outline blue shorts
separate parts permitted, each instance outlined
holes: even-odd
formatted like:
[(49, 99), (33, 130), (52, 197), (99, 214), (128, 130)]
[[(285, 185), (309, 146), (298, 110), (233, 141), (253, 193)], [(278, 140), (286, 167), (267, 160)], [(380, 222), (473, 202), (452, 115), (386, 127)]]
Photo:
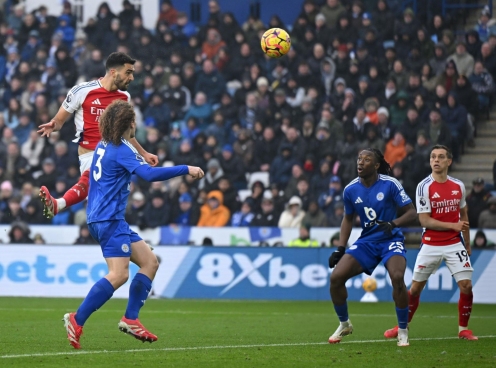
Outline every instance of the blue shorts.
[(386, 266), (387, 261), (393, 256), (398, 255), (406, 258), (406, 252), (403, 241), (372, 242), (358, 239), (355, 243), (346, 250), (346, 254), (350, 254), (357, 260), (364, 270), (366, 274), (370, 275), (381, 261)]
[(96, 222), (88, 224), (89, 231), (93, 238), (98, 241), (102, 249), (103, 256), (106, 258), (117, 257), (131, 257), (131, 243), (137, 242), (143, 239), (135, 232), (132, 231), (125, 220), (114, 220), (112, 221), (108, 221)]

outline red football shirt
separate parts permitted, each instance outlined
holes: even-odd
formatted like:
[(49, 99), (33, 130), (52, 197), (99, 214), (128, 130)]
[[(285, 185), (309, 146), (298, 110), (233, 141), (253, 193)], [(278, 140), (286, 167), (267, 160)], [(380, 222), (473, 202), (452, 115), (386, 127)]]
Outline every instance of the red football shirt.
[(87, 149), (94, 150), (96, 146), (101, 139), (101, 135), (99, 129), (99, 118), (108, 105), (115, 100), (119, 99), (130, 102), (130, 96), (128, 92), (118, 90), (116, 91), (107, 91), (98, 80), (78, 84), (70, 90), (62, 105), (65, 110), (70, 113), (75, 113), (76, 138), (72, 141)]
[[(460, 208), (466, 207), (465, 194), (465, 185), (459, 180), (449, 176), (446, 182), (442, 183), (435, 181), (431, 174), (428, 177), (418, 184), (416, 195), (417, 213), (430, 213), (432, 218), (438, 221), (456, 223), (460, 221)], [(438, 246), (451, 245), (460, 242), (462, 238), (461, 233), (452, 230), (446, 231), (439, 231), (425, 228), (422, 237), (423, 244)]]

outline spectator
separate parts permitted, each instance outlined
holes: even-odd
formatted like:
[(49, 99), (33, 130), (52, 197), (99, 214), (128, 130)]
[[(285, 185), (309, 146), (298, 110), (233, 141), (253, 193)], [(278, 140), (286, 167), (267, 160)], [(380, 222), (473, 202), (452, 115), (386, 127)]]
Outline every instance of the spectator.
[(423, 127), (422, 123), (419, 118), (419, 114), (415, 106), (410, 106), (407, 113), (407, 117), (403, 124), (400, 126), (399, 130), (406, 142), (414, 146), (416, 142), (418, 133)]
[(477, 25), (473, 28), (477, 31), (479, 37), (482, 42), (486, 42), (491, 34), (496, 34), (496, 30), (495, 23), (493, 19), (491, 19), (491, 13), (487, 5), (481, 12)]
[(222, 76), (218, 71), (214, 69), (214, 65), (212, 61), (207, 58), (203, 63), (203, 67), (201, 72), (199, 73), (195, 88), (195, 93), (201, 92), (205, 93), (208, 99), (209, 103), (215, 104), (219, 102), (222, 94), (224, 92), (225, 84), (224, 78)]
[(489, 208), (481, 212), (481, 213), (478, 220), (478, 224), (479, 228), (486, 229), (496, 229), (496, 197), (490, 197), (487, 202), (489, 206)]
[[(26, 222), (30, 224), (48, 224), (49, 220), (43, 214), (43, 210), (40, 201), (36, 198), (32, 197), (26, 205), (24, 210), (26, 215), (24, 217)], [(22, 208), (22, 201), (21, 206)]]
[(331, 227), (340, 227), (344, 217), (345, 212), (344, 211), (344, 203), (341, 201), (339, 201), (335, 203), (333, 213), (327, 218), (328, 220), (328, 226)]
[(324, 213), (319, 207), (317, 200), (311, 200), (309, 203), (308, 210), (304, 217), (302, 221), (303, 224), (307, 224), (312, 227), (327, 227), (327, 219)]
[(288, 184), (290, 177), (292, 168), (297, 162), (293, 156), (293, 147), (289, 144), (285, 143), (287, 144), (281, 145), (280, 152), (275, 158), (270, 167), (270, 182), (280, 185), (284, 187)]
[(407, 115), (408, 105), (408, 93), (402, 90), (397, 94), (396, 98), (396, 102), (391, 106), (389, 110), (390, 118), (391, 123), (393, 127), (398, 128), (405, 120)]
[(189, 39), (197, 33), (196, 28), (193, 23), (189, 21), (187, 14), (183, 12), (179, 12), (177, 15), (177, 19), (176, 24), (171, 25), (170, 29), (171, 29), (178, 42), (179, 42), (183, 45), (187, 44)]
[(286, 227), (297, 228), (301, 226), (302, 220), (306, 213), (301, 209), (302, 205), (302, 202), (300, 198), (294, 195), (289, 201), (286, 209), (281, 215), (278, 222), (278, 227)]
[(8, 200), (8, 207), (2, 214), (1, 219), (1, 223), (6, 224), (10, 224), (19, 221), (26, 221), (27, 219), (26, 213), (24, 211), (21, 207), (20, 202), (21, 204), (21, 198), (16, 196), (12, 197)]
[(253, 203), (248, 197), (242, 204), (240, 211), (235, 212), (232, 216), (231, 221), (231, 226), (236, 227), (245, 226), (249, 226), (253, 220), (255, 216), (253, 209)]
[(98, 244), (98, 242), (94, 240), (89, 231), (88, 226), (85, 224), (80, 226), (78, 238), (75, 240), (74, 244), (77, 245), (94, 245)]
[(485, 182), (483, 178), (479, 177), (472, 181), (473, 186), (470, 194), (466, 198), (468, 209), (468, 220), (471, 228), (479, 228), (478, 220), (480, 215), (482, 211), (488, 209), (488, 201), (491, 196), (491, 193), (485, 189)]
[(455, 92), (450, 92), (447, 99), (447, 106), (442, 107), (440, 110), (443, 121), (445, 122), (451, 133), (453, 157), (455, 162), (459, 162), (461, 153), (461, 148), (464, 144), (467, 130), (467, 118), (468, 114), (466, 108), (462, 105), (458, 104)]
[(12, 181), (12, 182), (15, 187), (19, 187), (26, 181), (31, 180), (31, 175), (29, 171), (29, 165), (26, 159), (20, 154), (20, 150), (18, 144), (15, 142), (10, 142), (7, 147), (7, 156), (5, 160), (5, 178)]
[(467, 51), (466, 44), (463, 42), (458, 42), (456, 48), (456, 52), (448, 57), (448, 60), (452, 60), (455, 62), (458, 73), (464, 75), (468, 77), (472, 74), (474, 67), (474, 58)]
[(164, 194), (160, 191), (154, 190), (151, 195), (151, 201), (145, 206), (143, 219), (144, 223), (140, 226), (143, 228), (154, 228), (167, 225), (171, 221), (169, 220), (170, 210), (170, 204), (166, 200)]
[(311, 225), (304, 223), (302, 223), (299, 228), (299, 237), (296, 239), (290, 241), (288, 245), (290, 247), (319, 247), (320, 245), (318, 241), (310, 238), (310, 233)]
[(29, 137), (31, 132), (35, 127), (34, 123), (30, 120), (30, 115), (26, 112), (21, 112), (19, 115), (19, 122), (18, 126), (14, 129), (14, 133), (20, 146), (22, 147)]
[(488, 72), (492, 75), (493, 79), (496, 77), (496, 53), (489, 43), (486, 42), (482, 44), (480, 51), (480, 61), (482, 61), (484, 66)]
[(336, 27), (338, 20), (339, 16), (346, 11), (345, 7), (341, 3), (339, 0), (327, 0), (326, 4), (321, 8), (321, 12), (325, 18), (327, 27), (332, 28)]
[(40, 233), (36, 233), (33, 238), (33, 243), (36, 244), (42, 245), (46, 244), (46, 242), (42, 235)]
[(199, 217), (199, 212), (197, 208), (193, 203), (192, 196), (186, 192), (179, 197), (179, 208), (172, 221), (173, 224), (184, 226), (194, 226), (198, 223)]
[(30, 231), (29, 226), (25, 222), (19, 221), (15, 221), (12, 225), (8, 235), (10, 239), (10, 244), (34, 244), (33, 240), (29, 237)]
[(472, 248), (481, 250), (494, 249), (495, 245), (495, 243), (488, 240), (483, 230), (478, 230), (475, 235), (474, 239), (471, 243)]
[(493, 78), (490, 73), (486, 71), (482, 62), (478, 61), (474, 64), (474, 73), (470, 76), (469, 80), (472, 86), (473, 90), (477, 93), (478, 103), (478, 107), (480, 111), (484, 111), (488, 109), (491, 99), (493, 92), (494, 94), (495, 87)]
[(70, 50), (72, 47), (75, 37), (75, 28), (71, 24), (71, 17), (67, 15), (63, 15), (59, 17), (58, 23), (59, 21), (58, 26), (55, 30), (55, 34), (61, 34), (62, 40), (65, 46)]
[(405, 140), (403, 136), (399, 131), (393, 137), (386, 145), (384, 153), (384, 159), (391, 165), (389, 166), (394, 166), (395, 164), (400, 162), (406, 157), (407, 153), (405, 147)]
[(218, 184), (220, 180), (224, 175), (223, 169), (221, 167), (219, 160), (215, 158), (213, 158), (207, 162), (207, 172), (204, 178), (200, 181), (199, 185), (199, 189), (204, 189), (208, 192), (214, 191), (214, 190), (218, 189)]
[(233, 149), (231, 145), (225, 145), (222, 150), (221, 156), (219, 160), (224, 174), (229, 180), (234, 187), (239, 190), (246, 188), (246, 184), (245, 169), (244, 165), (241, 159), (235, 154)]
[(131, 198), (131, 202), (127, 209), (125, 217), (126, 222), (127, 222), (131, 225), (135, 225), (139, 227), (143, 227), (144, 223), (144, 214), (146, 203), (145, 197), (143, 193), (139, 191), (137, 191), (132, 194)]
[(218, 227), (226, 226), (229, 221), (230, 217), (230, 213), (227, 207), (223, 206), (223, 196), (221, 192), (217, 190), (215, 190), (208, 193), (207, 198), (207, 203), (202, 206), (201, 209), (200, 218), (197, 226)]
[(254, 217), (249, 226), (264, 227), (274, 227), (278, 226), (279, 214), (275, 209), (272, 193), (270, 191), (266, 190), (263, 194), (261, 205), (261, 209), (256, 212)]

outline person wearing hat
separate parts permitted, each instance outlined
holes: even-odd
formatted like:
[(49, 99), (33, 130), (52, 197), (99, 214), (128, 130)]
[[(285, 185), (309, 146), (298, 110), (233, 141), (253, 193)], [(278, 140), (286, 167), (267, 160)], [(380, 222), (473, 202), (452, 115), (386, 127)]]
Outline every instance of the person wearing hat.
[(200, 180), (198, 188), (201, 190), (204, 189), (208, 192), (213, 190), (217, 188), (219, 180), (224, 176), (224, 172), (222, 168), (218, 159), (217, 158), (213, 158), (208, 161), (207, 166), (207, 172), (202, 180)]
[(227, 226), (228, 223), (231, 216), (229, 209), (223, 204), (223, 194), (218, 190), (213, 190), (207, 194), (207, 203), (203, 204), (200, 210), (200, 217), (197, 226), (202, 227), (218, 227)]
[(139, 191), (135, 191), (131, 196), (131, 201), (130, 205), (128, 205), (125, 216), (125, 220), (131, 225), (142, 226), (144, 223), (144, 213), (146, 205), (146, 199), (144, 194)]
[(187, 191), (179, 196), (178, 200), (179, 204), (175, 212), (172, 217), (172, 223), (182, 226), (194, 226), (198, 223), (199, 217), (199, 213), (198, 209), (196, 205), (194, 205), (192, 197)]
[(33, 240), (29, 237), (30, 231), (28, 224), (22, 221), (13, 221), (8, 235), (10, 239), (10, 244), (34, 244)]
[(24, 61), (29, 61), (33, 60), (36, 54), (37, 49), (39, 48), (41, 43), (40, 39), (40, 35), (38, 31), (34, 29), (29, 32), (28, 37), (21, 51), (21, 60)]
[(223, 146), (219, 160), (221, 166), (225, 176), (229, 179), (234, 188), (238, 190), (245, 189), (246, 187), (246, 179), (244, 165), (242, 161), (239, 156), (235, 154), (232, 146), (228, 144)]
[(478, 177), (473, 180), (472, 184), (472, 188), (471, 192), (466, 196), (466, 201), (468, 208), (468, 215), (469, 221), (471, 228), (480, 228), (478, 221), (481, 213), (489, 207), (488, 202), (489, 198), (491, 198), (491, 194), (485, 187), (485, 182), (482, 177)]
[(261, 209), (256, 212), (254, 217), (249, 226), (258, 227), (277, 227), (280, 214), (276, 211), (273, 198), (271, 191), (267, 189), (263, 193), (261, 205)]
[(489, 208), (481, 212), (478, 221), (479, 228), (486, 229), (496, 229), (496, 197), (490, 197), (487, 202), (489, 207)]
[(297, 196), (292, 196), (287, 204), (286, 210), (281, 214), (278, 223), (278, 227), (286, 227), (297, 228), (301, 225), (303, 218), (305, 215), (305, 211), (302, 210), (302, 203), (301, 199)]
[(87, 224), (84, 224), (80, 226), (79, 231), (79, 235), (78, 237), (73, 244), (76, 245), (93, 245), (98, 244), (98, 243), (91, 235), (89, 231), (88, 226)]
[(386, 0), (378, 0), (376, 9), (373, 12), (372, 16), (374, 25), (378, 31), (377, 35), (377, 39), (381, 41), (389, 41), (394, 39), (394, 33), (395, 17), (393, 13), (389, 8), (388, 1)]
[(496, 23), (491, 17), (491, 12), (488, 6), (486, 5), (481, 12), (477, 23), (474, 27), (474, 29), (478, 34), (479, 38), (482, 42), (486, 42), (491, 34), (496, 34)]
[(495, 249), (495, 243), (490, 240), (488, 240), (486, 235), (483, 230), (479, 229), (476, 233), (474, 238), (472, 242), (471, 243), (472, 248), (483, 250)]
[(320, 245), (318, 241), (310, 238), (310, 233), (311, 225), (307, 223), (302, 223), (299, 228), (299, 237), (296, 239), (292, 240), (288, 243), (288, 247), (319, 247)]
[(468, 77), (472, 74), (474, 67), (474, 57), (467, 52), (466, 45), (464, 41), (457, 41), (456, 46), (455, 53), (449, 56), (447, 60), (453, 60), (456, 65), (458, 73), (464, 75)]
[(334, 175), (329, 179), (328, 189), (323, 193), (319, 194), (318, 201), (319, 206), (324, 212), (328, 218), (331, 216), (334, 211), (334, 206), (336, 202), (342, 201), (342, 193), (343, 189), (340, 176)]
[(281, 121), (283, 113), (288, 114), (291, 118), (293, 115), (293, 109), (291, 105), (286, 101), (286, 91), (282, 88), (277, 88), (274, 92), (274, 98), (270, 108), (271, 113), (275, 120)]
[(323, 45), (327, 45), (330, 43), (331, 35), (331, 30), (328, 26), (326, 22), (326, 18), (324, 14), (322, 13), (318, 13), (315, 18), (315, 34), (316, 42), (321, 44)]

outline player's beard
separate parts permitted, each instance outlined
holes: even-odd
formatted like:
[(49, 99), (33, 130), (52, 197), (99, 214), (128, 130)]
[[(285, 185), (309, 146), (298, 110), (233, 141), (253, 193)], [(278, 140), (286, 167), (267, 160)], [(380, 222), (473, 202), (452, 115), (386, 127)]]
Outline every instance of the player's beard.
[(116, 77), (114, 81), (114, 83), (117, 87), (119, 90), (123, 91), (127, 91), (128, 84), (124, 83), (119, 75), (116, 75)]

